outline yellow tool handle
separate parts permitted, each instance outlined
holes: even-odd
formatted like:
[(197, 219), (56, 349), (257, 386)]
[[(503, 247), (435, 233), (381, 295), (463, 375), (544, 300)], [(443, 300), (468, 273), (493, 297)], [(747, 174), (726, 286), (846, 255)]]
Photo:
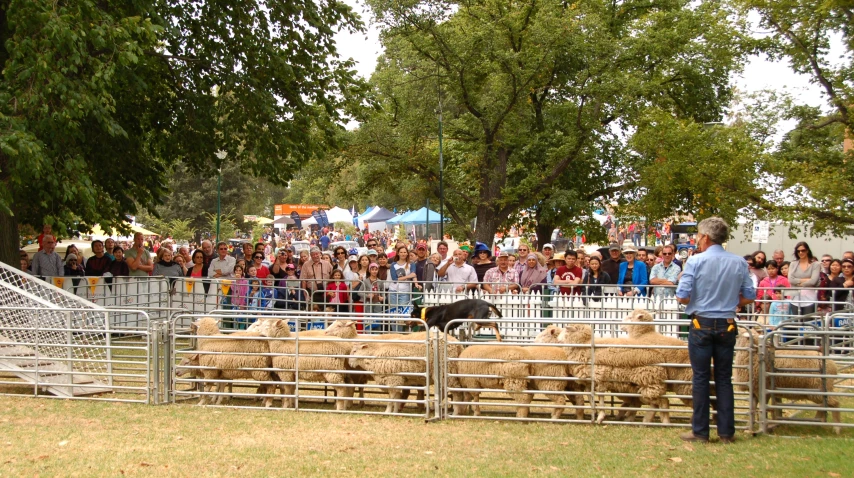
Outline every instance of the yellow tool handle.
[(692, 320), (694, 321), (693, 322), (694, 326), (696, 329), (700, 329), (701, 328), (696, 318)]

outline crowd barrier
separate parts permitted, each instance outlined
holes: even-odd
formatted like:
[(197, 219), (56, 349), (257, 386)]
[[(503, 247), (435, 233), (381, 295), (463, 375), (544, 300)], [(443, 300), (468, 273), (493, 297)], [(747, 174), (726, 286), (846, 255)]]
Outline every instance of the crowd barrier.
[(132, 335), (110, 327), (109, 314), (137, 315), (137, 323), (150, 323), (147, 314), (143, 311), (104, 309), (94, 311), (63, 307), (41, 308), (0, 306), (0, 383), (4, 394), (30, 396), (48, 396), (61, 398), (154, 403), (153, 397), (163, 392), (156, 375), (157, 362), (153, 357), (159, 350), (153, 339), (157, 333), (148, 327), (136, 329)]
[[(654, 395), (639, 385), (610, 383), (605, 354), (669, 349), (687, 351), (687, 345), (631, 345), (607, 343), (554, 343), (535, 340), (549, 327), (590, 326), (599, 340), (626, 336), (620, 320), (593, 318), (511, 318), (498, 321), (501, 329), (514, 322), (518, 334), (507, 334), (503, 343), (467, 333), (478, 320), (458, 318), (450, 324), (447, 337), (438, 330), (424, 331), (425, 323), (402, 314), (356, 316), (350, 313), (298, 311), (254, 311), (246, 331), (219, 326), (242, 319), (243, 314), (221, 309), (204, 313), (172, 312), (170, 320), (150, 320), (143, 311), (133, 311), (146, 326), (136, 330), (111, 328), (106, 317), (115, 310), (105, 308), (97, 320), (68, 322), (68, 310), (1, 307), (0, 363), (5, 364), (0, 389), (3, 394), (45, 396), (149, 403), (202, 403), (217, 407), (270, 408), (331, 413), (355, 413), (415, 416), (427, 419), (476, 419), (628, 424), (679, 427), (690, 427), (690, 381), (677, 371), (690, 369), (686, 363), (662, 361), (651, 365), (668, 393)], [(734, 371), (737, 428), (765, 433), (782, 424), (851, 427), (844, 419), (854, 408), (852, 385), (853, 313), (839, 313), (793, 320), (775, 328), (753, 321), (739, 321), (739, 335), (763, 337), (754, 344), (739, 344)], [(340, 321), (369, 320), (377, 325), (343, 337), (323, 335)], [(661, 334), (681, 339), (689, 321), (657, 318), (653, 323)], [(200, 331), (193, 324), (206, 316), (218, 322), (216, 334)], [(259, 332), (268, 322), (272, 318), (285, 333)], [(497, 353), (508, 346), (520, 354), (509, 358)], [(785, 361), (806, 357), (809, 366)], [(816, 411), (818, 419), (804, 416), (806, 410)], [(500, 370), (506, 365), (519, 368), (513, 372)], [(792, 386), (798, 380), (805, 381), (799, 389)], [(240, 362), (250, 356), (255, 363)]]

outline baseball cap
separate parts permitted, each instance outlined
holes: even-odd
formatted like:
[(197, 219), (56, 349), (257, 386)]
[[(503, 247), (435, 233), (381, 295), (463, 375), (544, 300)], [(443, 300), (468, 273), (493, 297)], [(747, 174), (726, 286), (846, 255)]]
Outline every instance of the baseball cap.
[(358, 258), (356, 255), (352, 255), (348, 257), (348, 262), (358, 262)]
[(620, 250), (620, 246), (616, 242), (612, 242), (609, 246), (609, 250)]
[(377, 251), (373, 249), (369, 249), (367, 252), (367, 255), (372, 256), (377, 256), (378, 254), (378, 252)]
[(286, 264), (286, 269), (295, 269), (295, 266), (292, 264), (288, 264), (287, 266)]
[(497, 257), (509, 257), (510, 253), (505, 250), (501, 250), (497, 255)]
[(378, 270), (379, 266), (377, 263), (372, 263), (369, 265), (369, 269), (373, 268), (377, 268)]
[(427, 249), (427, 247), (425, 243), (419, 243), (416, 245), (416, 249)]
[(543, 247), (543, 249), (549, 248), (553, 250), (555, 250), (555, 248), (554, 244), (550, 243), (546, 243)]

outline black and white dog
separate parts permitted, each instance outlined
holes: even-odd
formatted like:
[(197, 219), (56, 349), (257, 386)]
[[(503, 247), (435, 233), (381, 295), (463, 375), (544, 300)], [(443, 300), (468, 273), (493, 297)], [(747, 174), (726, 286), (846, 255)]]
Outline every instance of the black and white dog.
[[(491, 303), (478, 299), (466, 299), (448, 305), (434, 306), (422, 308), (417, 305), (413, 306), (411, 317), (426, 322), (427, 328), (436, 327), (443, 331), (448, 323), (455, 319), (475, 319), (484, 320), (490, 318), (490, 311), (495, 312), (499, 319), (503, 317), (501, 312)], [(497, 322), (473, 323), (476, 332), (483, 327), (490, 327), (494, 329), (498, 341), (502, 341)], [(452, 323), (448, 331), (458, 328), (463, 322)]]

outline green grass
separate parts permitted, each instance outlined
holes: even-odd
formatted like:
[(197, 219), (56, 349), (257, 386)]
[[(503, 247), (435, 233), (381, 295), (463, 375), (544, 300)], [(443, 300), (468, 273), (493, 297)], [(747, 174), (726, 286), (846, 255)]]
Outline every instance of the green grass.
[(823, 429), (808, 427), (786, 427), (785, 435), (801, 435), (797, 438), (740, 435), (736, 445), (682, 443), (677, 435), (685, 430), (653, 428), (451, 420), (428, 424), (419, 419), (281, 411), (246, 410), (175, 405), (160, 407), (85, 401), (0, 397), (0, 476), (48, 475), (77, 476), (388, 476), (393, 474), (443, 476), (571, 475), (592, 474), (599, 476), (850, 476), (854, 475), (854, 432), (846, 430), (840, 438)]

